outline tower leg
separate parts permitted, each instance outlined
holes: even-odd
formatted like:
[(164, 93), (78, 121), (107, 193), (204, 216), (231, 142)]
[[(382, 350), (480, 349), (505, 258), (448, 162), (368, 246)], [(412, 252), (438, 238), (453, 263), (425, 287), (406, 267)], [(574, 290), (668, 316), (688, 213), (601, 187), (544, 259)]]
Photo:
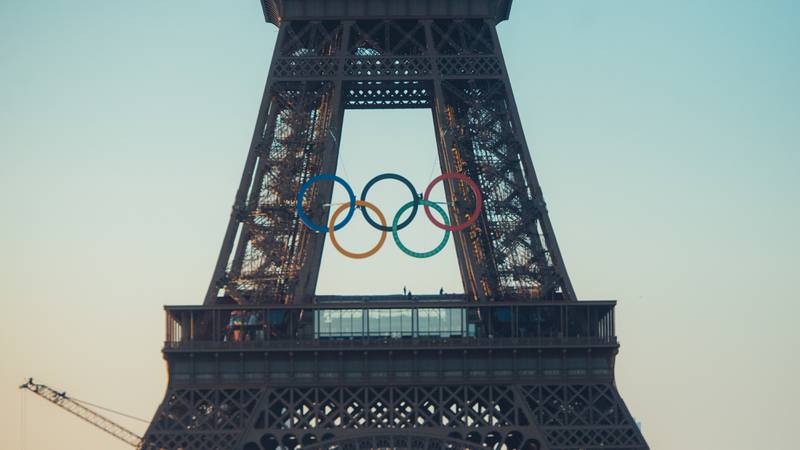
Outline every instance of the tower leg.
[[(483, 214), (474, 225), (456, 236), (459, 261), (468, 297), (476, 301), (541, 299), (577, 300), (561, 257), (530, 157), (506, 71), (494, 24), (490, 21), (435, 20), (427, 22), (428, 45), (437, 75), (433, 78), (434, 94), (434, 118), (438, 132), (437, 140), (442, 170), (464, 173), (477, 182), (483, 194)], [(472, 194), (465, 183), (451, 183), (445, 185), (451, 216), (456, 223), (465, 221), (475, 204)]]
[[(205, 303), (214, 304), (221, 288), (225, 297), (240, 304), (301, 303), (309, 301), (315, 292), (325, 235), (310, 230), (301, 223), (295, 211), (296, 194), (307, 180), (322, 173), (335, 173), (344, 111), (341, 73), (332, 73), (323, 80), (285, 80), (275, 76), (280, 58), (297, 53), (299, 48), (333, 58), (340, 54), (347, 40), (347, 27), (315, 22), (287, 23), (282, 27), (277, 42), (269, 78), (253, 140), (222, 247)], [(322, 182), (314, 185), (307, 193), (303, 206), (315, 223), (325, 224), (329, 211), (321, 206), (331, 201), (333, 183)]]

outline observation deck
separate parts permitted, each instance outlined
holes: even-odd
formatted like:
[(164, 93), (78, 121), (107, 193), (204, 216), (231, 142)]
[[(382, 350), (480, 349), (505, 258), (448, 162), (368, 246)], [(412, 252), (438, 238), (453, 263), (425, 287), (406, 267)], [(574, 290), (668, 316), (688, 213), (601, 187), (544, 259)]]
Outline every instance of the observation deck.
[(267, 305), (167, 306), (167, 333), (164, 351), (172, 383), (267, 382), (278, 385), (301, 382), (335, 384), (344, 380), (361, 383), (381, 383), (388, 378), (398, 383), (466, 377), (474, 382), (521, 377), (552, 378), (610, 378), (618, 345), (614, 328), (614, 301), (465, 304), (461, 295), (423, 296), (410, 299), (397, 296), (321, 296), (311, 305)]
[(403, 19), (435, 18), (439, 17), (451, 19), (468, 18), (494, 19), (498, 23), (509, 18), (512, 0), (261, 0), (266, 21), (279, 26), (283, 20), (363, 20), (384, 18)]

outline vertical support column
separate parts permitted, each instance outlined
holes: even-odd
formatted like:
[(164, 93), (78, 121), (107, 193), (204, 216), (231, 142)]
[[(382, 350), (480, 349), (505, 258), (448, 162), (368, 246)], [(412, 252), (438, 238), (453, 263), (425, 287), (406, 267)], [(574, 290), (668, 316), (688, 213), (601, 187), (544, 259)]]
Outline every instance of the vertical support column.
[[(525, 300), (546, 299), (550, 300), (575, 298), (554, 237), (517, 112), (494, 21), (489, 19), (480, 22), (451, 19), (427, 23), (427, 37), (434, 68), (434, 118), (440, 131), (438, 142), (443, 170), (468, 174), (483, 191), (484, 207), (481, 217), (473, 226), (455, 236), (467, 294), (479, 301), (502, 299)], [(467, 213), (463, 205), (471, 200), (469, 192), (458, 183), (447, 183), (447, 191), (451, 215), (456, 223), (465, 219)], [(461, 35), (461, 42), (455, 42), (450, 36)], [(446, 55), (439, 55), (440, 48), (447, 48)]]
[[(347, 38), (343, 38), (342, 23), (335, 27), (318, 21), (303, 21), (296, 23), (285, 21), (281, 25), (256, 130), (234, 207), (212, 281), (207, 294), (206, 304), (213, 304), (221, 287), (235, 302), (251, 304), (306, 302), (313, 296), (325, 236), (316, 234), (301, 224), (294, 210), (294, 195), (305, 181), (323, 172), (335, 173), (343, 110), (341, 76), (321, 80), (311, 71), (298, 70), (287, 77), (286, 64), (304, 64), (304, 58), (293, 55), (298, 48), (312, 53), (331, 66), (339, 65), (340, 75)], [(322, 204), (330, 200), (333, 186), (323, 182), (313, 187), (304, 203), (315, 223), (323, 223), (329, 214)]]
[[(437, 134), (436, 139), (441, 168), (443, 172), (459, 172), (452, 154), (454, 146), (455, 131), (449, 127), (447, 112), (447, 105), (442, 86), (442, 75), (438, 66), (438, 51), (435, 44), (431, 28), (432, 20), (424, 20), (428, 56), (431, 60), (433, 76), (434, 104), (432, 111), (434, 124)], [(482, 302), (487, 301), (490, 293), (485, 292), (480, 283), (484, 276), (482, 268), (472, 250), (467, 234), (471, 229), (453, 233), (456, 244), (456, 251), (465, 297), (474, 301)], [(448, 200), (448, 211), (453, 224), (458, 224), (461, 220), (461, 212), (456, 209), (456, 197), (451, 179), (444, 182), (445, 193)]]
[(264, 137), (264, 132), (271, 110), (274, 115), (276, 106), (272, 100), (272, 88), (273, 78), (271, 69), (280, 54), (280, 49), (287, 33), (284, 27), (280, 27), (272, 57), (272, 61), (262, 97), (262, 99), (245, 166), (235, 198), (229, 221), (210, 284), (205, 297), (204, 305), (213, 305), (216, 301), (217, 294), (229, 260), (240, 223), (240, 214), (246, 208), (247, 194), (253, 182), (253, 177), (258, 159), (257, 147)]
[(547, 210), (542, 191), (536, 174), (516, 103), (502, 49), (497, 33), (495, 21), (487, 18), (496, 54), (502, 66), (502, 81), (505, 87), (505, 92), (512, 121), (514, 125), (517, 139), (521, 147), (521, 153), (520, 157), (527, 183), (533, 194), (535, 200), (539, 200), (539, 205), (541, 209), (540, 220), (545, 242), (552, 258), (552, 262), (560, 278), (564, 299), (576, 301), (577, 297), (567, 272)]
[[(333, 81), (333, 93), (330, 106), (331, 112), (329, 127), (326, 131), (325, 146), (322, 157), (321, 173), (336, 173), (344, 117), (343, 80), (352, 21), (343, 21), (342, 26), (342, 37), (339, 49), (333, 57), (338, 61), (337, 75)], [(319, 233), (314, 233), (310, 238), (309, 251), (304, 264), (299, 274), (299, 282), (293, 296), (295, 303), (310, 303), (315, 293), (326, 235)], [(316, 205), (321, 208), (323, 204), (331, 202), (334, 184), (323, 183), (319, 188)], [(330, 212), (330, 208), (327, 213), (320, 215), (327, 221)]]
[[(280, 108), (273, 95), (271, 102), (265, 131), (260, 143), (256, 145), (257, 153), (260, 147), (260, 153), (258, 156), (257, 168), (251, 182), (250, 194), (245, 208), (241, 212), (251, 212), (251, 210), (258, 202), (260, 190), (251, 185), (261, 181), (268, 169), (268, 164), (266, 156), (269, 151), (268, 144), (274, 139), (274, 135), (277, 115)], [(240, 275), (247, 245), (252, 236), (251, 227), (246, 223), (244, 223), (239, 237), (231, 266), (231, 277), (235, 278)]]

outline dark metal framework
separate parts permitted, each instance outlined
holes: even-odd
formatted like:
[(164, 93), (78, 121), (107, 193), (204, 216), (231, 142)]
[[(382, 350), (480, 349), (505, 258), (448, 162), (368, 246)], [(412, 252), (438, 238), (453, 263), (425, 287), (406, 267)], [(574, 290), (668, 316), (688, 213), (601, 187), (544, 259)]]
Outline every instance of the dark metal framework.
[[(280, 29), (252, 142), (219, 257), (203, 308), (167, 307), (167, 342), (164, 350), (170, 373), (169, 390), (145, 437), (145, 449), (401, 449), (612, 450), (648, 448), (614, 385), (613, 365), (619, 347), (614, 333), (613, 302), (577, 302), (552, 228), (523, 133), (495, 25), (508, 17), (512, 0), (262, 0), (266, 18)], [(350, 109), (426, 108), (432, 110), (441, 169), (465, 174), (477, 182), (484, 197), (484, 208), (476, 224), (454, 235), (465, 295), (454, 298), (322, 298), (315, 295), (324, 237), (303, 226), (295, 212), (295, 197), (301, 185), (316, 174), (335, 173), (344, 111)], [(467, 185), (448, 181), (445, 187), (451, 221), (462, 224), (474, 208), (474, 199)], [(317, 224), (325, 222), (333, 184), (318, 183), (307, 194), (303, 206)], [(351, 321), (336, 334), (320, 333), (321, 318), (346, 317)], [(451, 320), (449, 331), (423, 329), (420, 317)]]
[[(458, 258), (465, 292), (475, 301), (519, 299), (576, 299), (561, 257), (526, 144), (495, 29), (495, 16), (471, 18), (385, 18), (342, 20), (281, 20), (279, 35), (253, 141), (206, 302), (213, 305), (220, 291), (240, 304), (308, 303), (314, 295), (324, 236), (302, 226), (294, 210), (296, 193), (304, 182), (317, 174), (335, 172), (344, 108), (431, 108), (436, 125), (440, 162), (445, 171), (465, 173), (477, 181), (486, 199), (483, 213), (478, 223), (456, 236)], [(455, 222), (462, 222), (472, 209), (474, 200), (465, 184), (446, 183), (450, 214)], [(331, 200), (332, 184), (322, 184), (307, 195), (305, 206), (319, 224), (328, 213), (322, 206)], [(463, 7), (468, 2), (449, 2)]]

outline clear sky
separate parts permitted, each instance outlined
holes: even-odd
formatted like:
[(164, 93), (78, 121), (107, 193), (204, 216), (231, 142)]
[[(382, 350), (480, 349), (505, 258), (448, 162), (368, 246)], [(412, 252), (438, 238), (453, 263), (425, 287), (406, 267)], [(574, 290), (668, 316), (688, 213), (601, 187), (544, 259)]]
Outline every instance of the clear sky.
[[(560, 244), (576, 290), (582, 299), (618, 298), (618, 331), (622, 344), (616, 375), (623, 395), (654, 450), (794, 448), (800, 396), (798, 277), (800, 97), (800, 3), (795, 1), (515, 1), (511, 20), (499, 28), (525, 129)], [(163, 304), (200, 304), (213, 267), (248, 146), (276, 32), (263, 21), (258, 1), (130, 1), (2, 0), (0, 6), (0, 273), (3, 288), (0, 350), (0, 449), (20, 449), (23, 428), (27, 449), (125, 449), (117, 441), (33, 396), (21, 397), (15, 386), (32, 375), (79, 398), (150, 418), (165, 392), (165, 373), (160, 351), (164, 331)], [(433, 131), (428, 111), (347, 113), (341, 160), (342, 173), (358, 186), (385, 169), (397, 170), (424, 187), (435, 167)], [(345, 261), (326, 248), (320, 293), (399, 292), (405, 284), (418, 293), (460, 289), (452, 248), (430, 261), (417, 262), (396, 254), (390, 242), (380, 256), (364, 264)], [(423, 246), (439, 237), (423, 225), (409, 233), (409, 244)], [(388, 187), (375, 190), (375, 202), (400, 202)], [(341, 237), (351, 248), (368, 245), (352, 232)]]

